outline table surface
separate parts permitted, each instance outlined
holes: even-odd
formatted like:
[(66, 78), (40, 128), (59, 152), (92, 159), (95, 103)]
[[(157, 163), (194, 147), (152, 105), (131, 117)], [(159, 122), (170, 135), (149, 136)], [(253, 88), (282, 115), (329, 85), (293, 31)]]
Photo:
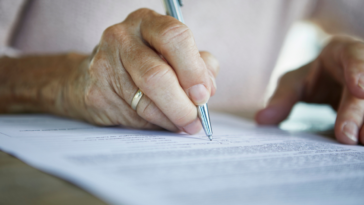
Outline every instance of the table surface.
[(30, 166), (16, 158), (4, 152), (0, 151), (0, 204), (10, 205), (17, 204), (56, 205), (65, 205), (63, 204), (71, 205), (75, 204), (80, 205), (84, 204), (91, 205), (102, 205), (107, 204), (104, 202), (73, 184), (61, 179), (38, 170)]

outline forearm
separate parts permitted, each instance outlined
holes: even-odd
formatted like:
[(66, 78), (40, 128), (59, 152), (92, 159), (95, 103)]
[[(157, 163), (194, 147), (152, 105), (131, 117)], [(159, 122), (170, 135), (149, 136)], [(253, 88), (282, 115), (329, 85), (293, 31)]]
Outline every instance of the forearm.
[(0, 58), (0, 113), (11, 113), (34, 112), (44, 112), (65, 115), (64, 95), (70, 80), (76, 77), (72, 71), (78, 68), (81, 62), (85, 59), (85, 55), (73, 54), (61, 54), (63, 55), (43, 56), (32, 56), (17, 58), (12, 58), (4, 57)]

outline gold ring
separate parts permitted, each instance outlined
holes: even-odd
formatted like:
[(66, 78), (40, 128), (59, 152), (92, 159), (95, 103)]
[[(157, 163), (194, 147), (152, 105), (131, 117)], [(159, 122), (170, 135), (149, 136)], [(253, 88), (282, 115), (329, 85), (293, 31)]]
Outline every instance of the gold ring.
[(136, 110), (137, 107), (139, 102), (143, 96), (144, 95), (142, 91), (139, 89), (138, 90), (134, 96), (131, 103), (131, 106), (133, 110)]

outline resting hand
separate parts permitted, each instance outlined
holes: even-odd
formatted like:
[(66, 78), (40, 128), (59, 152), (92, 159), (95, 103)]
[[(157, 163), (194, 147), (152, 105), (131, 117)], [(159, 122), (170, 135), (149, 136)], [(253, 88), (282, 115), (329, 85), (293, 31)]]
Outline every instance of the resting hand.
[(296, 70), (289, 72), (282, 77), (275, 92), (266, 107), (257, 113), (256, 120), (259, 124), (277, 124), (284, 120), (289, 114), (292, 108), (296, 102), (301, 101), (311, 103), (325, 103), (331, 105), (337, 112), (337, 117), (335, 125), (335, 133), (337, 140), (345, 144), (356, 144), (360, 141), (364, 145), (364, 128), (363, 124), (364, 110), (364, 43), (360, 40), (345, 36), (339, 36), (333, 38), (330, 43), (326, 46), (318, 57), (312, 62)]

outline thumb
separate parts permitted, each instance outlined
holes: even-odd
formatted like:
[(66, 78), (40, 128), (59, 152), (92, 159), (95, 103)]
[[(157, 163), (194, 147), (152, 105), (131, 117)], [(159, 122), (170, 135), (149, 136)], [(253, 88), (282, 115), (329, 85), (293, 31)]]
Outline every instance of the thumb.
[(259, 124), (266, 125), (274, 125), (278, 124), (287, 118), (294, 104), (300, 100), (303, 92), (303, 87), (304, 83), (303, 82), (304, 76), (302, 72), (299, 71), (302, 69), (298, 69), (287, 73), (281, 78), (275, 91), (265, 108), (257, 112), (255, 117), (255, 121)]

